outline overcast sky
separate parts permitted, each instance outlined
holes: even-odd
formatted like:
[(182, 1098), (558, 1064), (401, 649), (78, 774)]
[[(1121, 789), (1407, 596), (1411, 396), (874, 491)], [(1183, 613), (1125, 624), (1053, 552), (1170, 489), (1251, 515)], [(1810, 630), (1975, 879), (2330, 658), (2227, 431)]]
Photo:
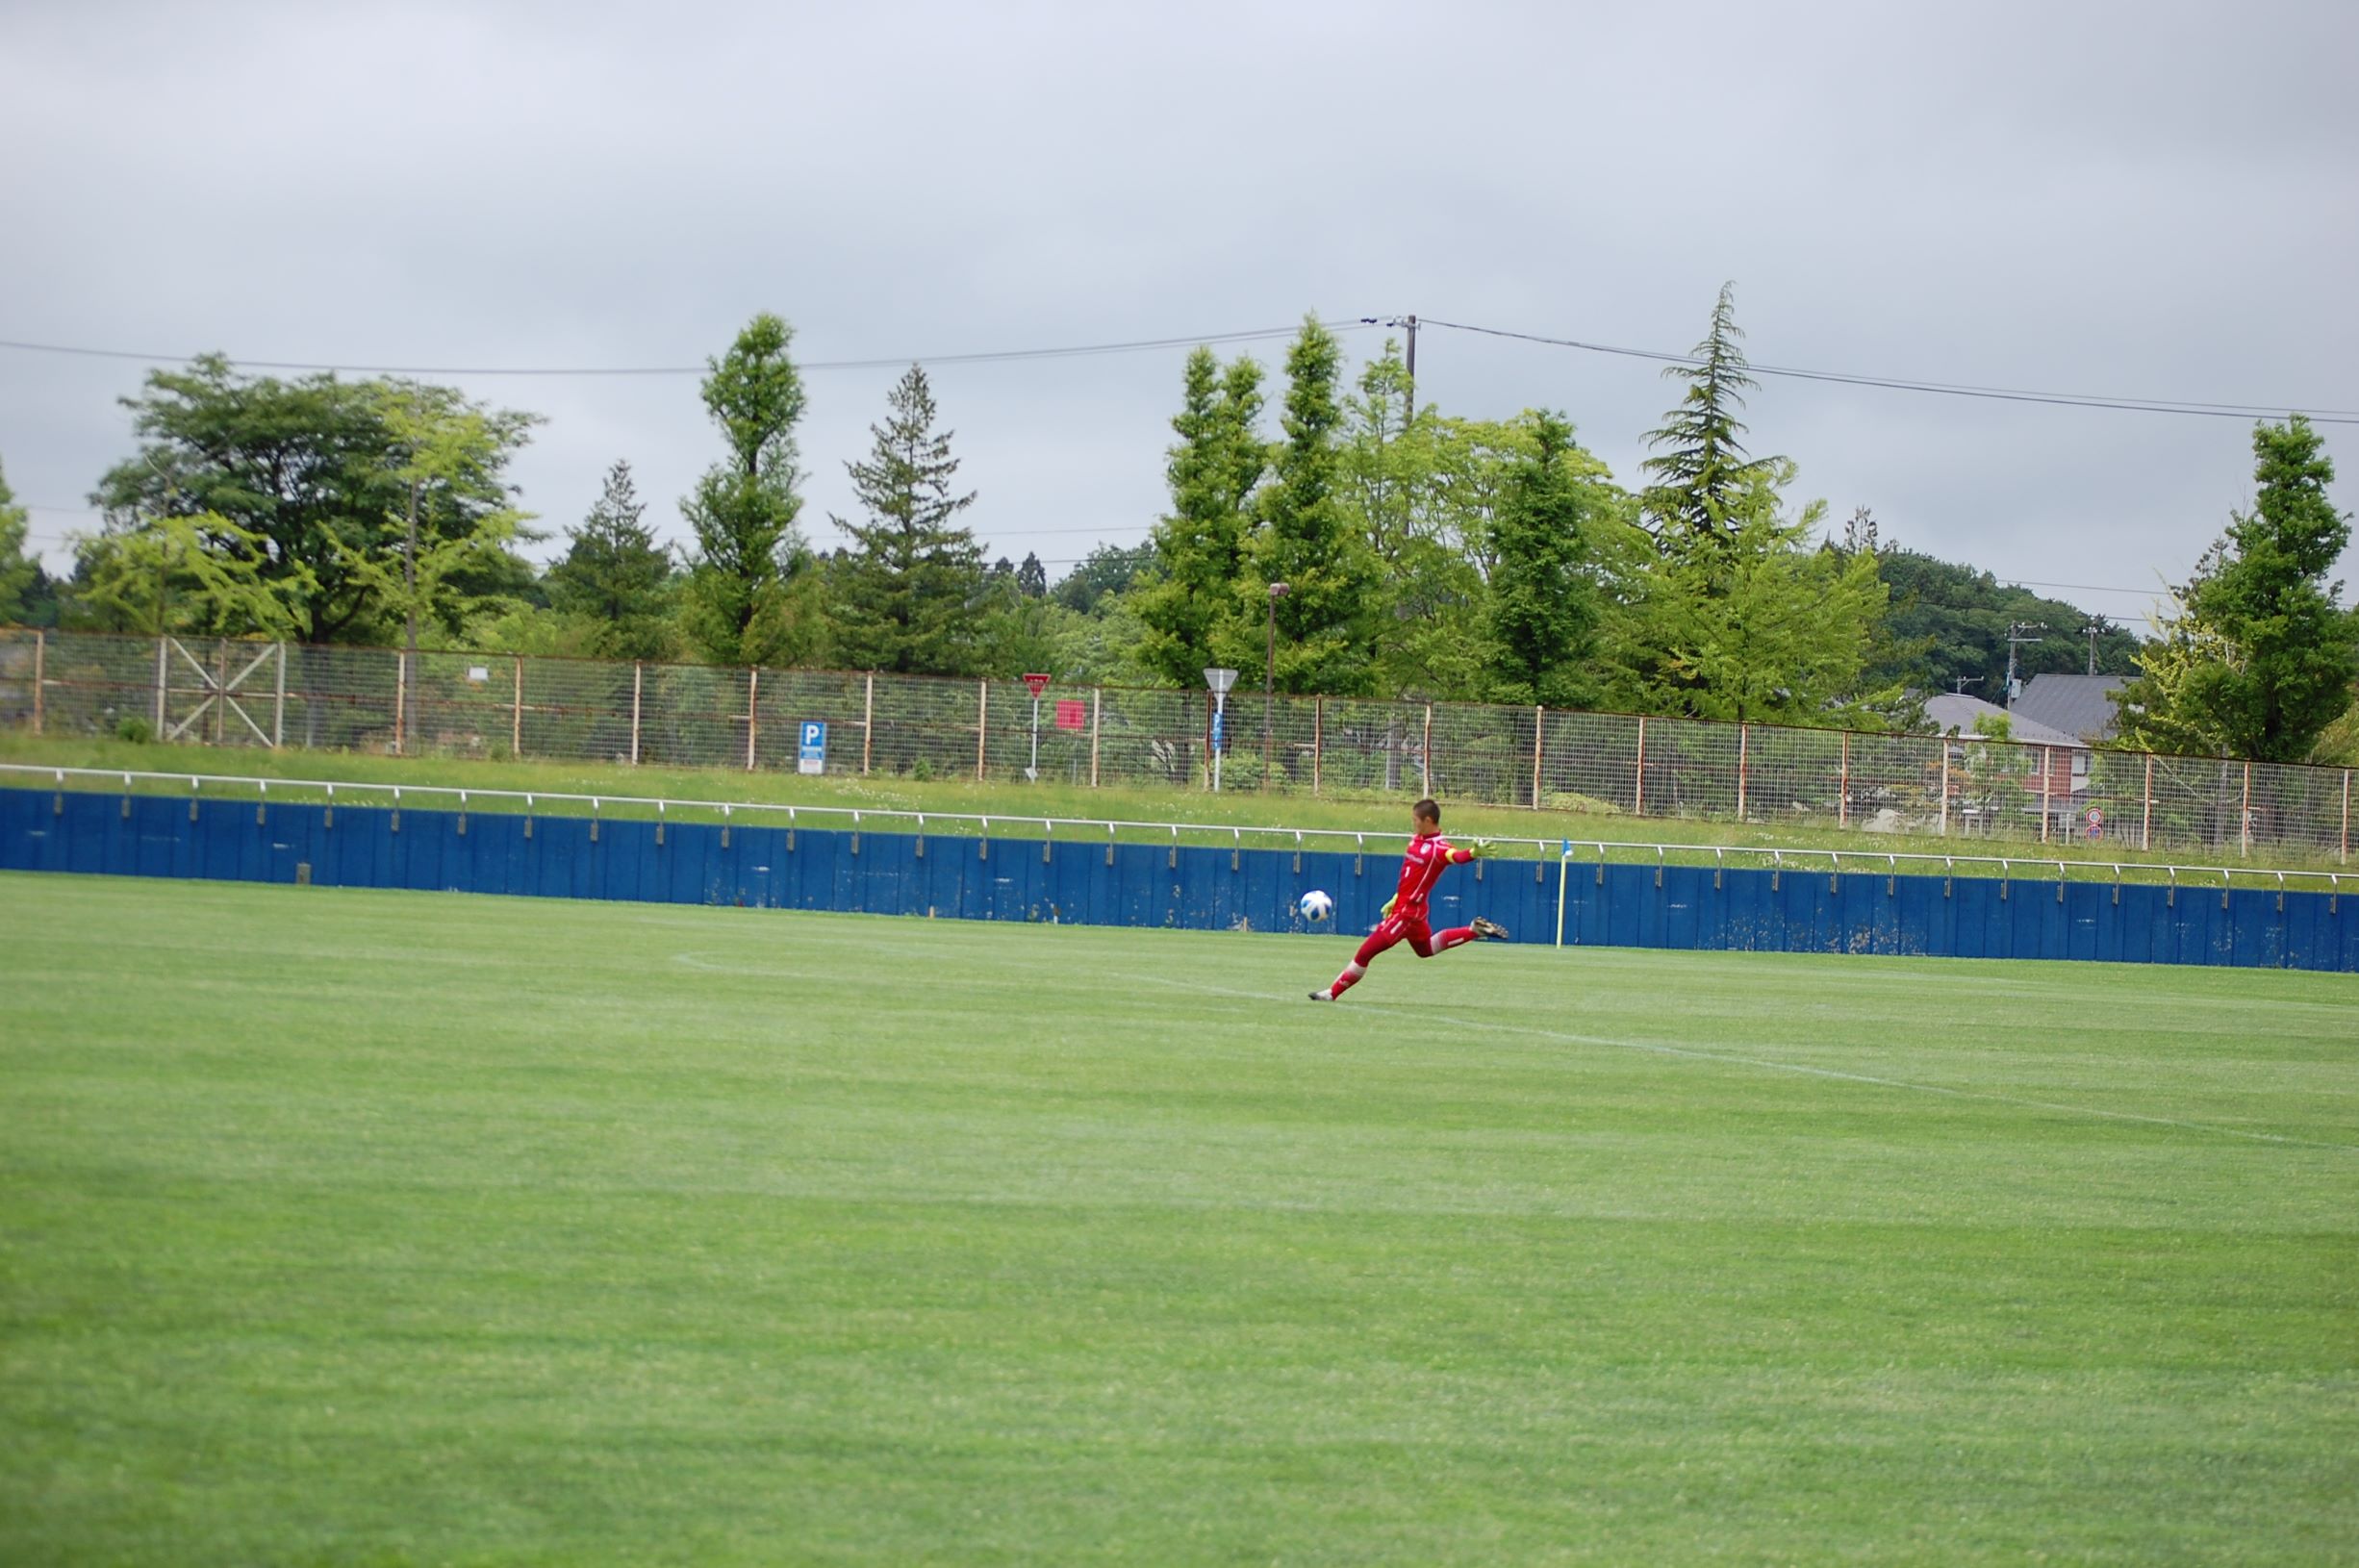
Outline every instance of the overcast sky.
[[(906, 358), (1176, 337), (1405, 314), (1645, 348), (1689, 347), (1727, 279), (1757, 363), (2017, 388), (2346, 411), (2358, 409), (2359, 5), (2293, 5), (1429, 6), (167, 5), (0, 4), (0, 338), (177, 355), (425, 367), (696, 366), (761, 309), (790, 319), (801, 360)], [(1770, 380), (1750, 405), (1754, 447), (1798, 460), (1802, 494), (1876, 512), (1887, 539), (2023, 579), (2130, 590), (2063, 595), (2135, 620), (2250, 495), (2249, 426), (2240, 420), (2061, 408)], [(1097, 541), (1138, 541), (1157, 514), (1182, 349), (933, 370), (991, 553), (1070, 563)], [(476, 395), (547, 416), (515, 473), (545, 528), (577, 521), (612, 460), (630, 460), (661, 531), (682, 538), (675, 502), (718, 450), (693, 378), (448, 377)], [(0, 350), (0, 459), (55, 566), (102, 468), (126, 454), (139, 364)], [(1420, 396), (1468, 417), (1558, 407), (1627, 482), (1674, 391), (1645, 363), (1433, 329), (1420, 339)], [(893, 370), (813, 370), (804, 430), (808, 533), (824, 548)], [(2342, 506), (2359, 504), (2359, 423), (2327, 427)]]

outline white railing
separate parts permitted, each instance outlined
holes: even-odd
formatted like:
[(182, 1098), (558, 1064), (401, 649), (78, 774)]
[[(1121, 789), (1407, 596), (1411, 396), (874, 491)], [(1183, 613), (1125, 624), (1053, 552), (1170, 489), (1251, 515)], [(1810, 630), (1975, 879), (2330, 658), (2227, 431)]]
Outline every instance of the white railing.
[[(131, 792), (140, 786), (185, 786), (192, 797), (212, 790), (246, 791), (266, 802), (274, 785), (281, 792), (319, 792), (331, 806), (342, 796), (378, 797), (395, 807), (416, 797), (454, 802), (463, 813), (474, 801), (520, 802), (527, 813), (546, 804), (587, 808), (594, 817), (609, 807), (652, 809), (659, 821), (680, 811), (716, 813), (725, 822), (743, 814), (799, 825), (803, 816), (848, 822), (855, 830), (876, 820), (925, 832), (929, 823), (974, 823), (987, 837), (996, 823), (1004, 828), (1038, 828), (1046, 839), (1103, 834), (1109, 843), (1128, 833), (1179, 844), (1183, 836), (1230, 839), (1240, 847), (1247, 837), (1303, 847), (1318, 841), (1363, 853), (1369, 844), (1406, 843), (1404, 832), (992, 814), (473, 788), (452, 786), (143, 771), (0, 763), (0, 783), (48, 779), (58, 790), (104, 781)], [(1491, 838), (1493, 845), (1531, 846), (1536, 859), (1577, 863), (1593, 848), (1597, 864), (1677, 864), (1739, 862), (1777, 870), (1811, 871), (1823, 862), (1827, 874), (1897, 873), (1902, 868), (1958, 875), (1961, 868), (1996, 868), (2000, 880), (2044, 879), (2053, 866), (2057, 879), (2125, 880), (2124, 872), (2165, 875), (2174, 887), (2184, 878), (2227, 890), (2239, 882), (2286, 890), (2290, 879), (2324, 883), (2339, 895), (2341, 873), (2323, 871), (2080, 859), (1590, 839)]]

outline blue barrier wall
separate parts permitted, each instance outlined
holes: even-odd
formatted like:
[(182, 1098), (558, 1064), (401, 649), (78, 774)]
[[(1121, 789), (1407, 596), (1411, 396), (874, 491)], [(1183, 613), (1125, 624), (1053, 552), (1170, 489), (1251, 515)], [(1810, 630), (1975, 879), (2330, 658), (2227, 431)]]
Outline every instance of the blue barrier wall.
[[(1292, 903), (1303, 889), (1319, 886), (1335, 896), (1339, 929), (1365, 931), (1394, 886), (1394, 854), (1181, 847), (550, 818), (0, 790), (0, 869), (294, 883), (305, 866), (314, 884), (1198, 929), (1301, 930)], [(1575, 864), (1561, 879), (1566, 945), (2164, 962), (2359, 972), (2359, 915), (2331, 894), (2095, 883), (1597, 864)], [(1506, 860), (1452, 872), (1433, 902), (1436, 926), (1486, 913), (1531, 943), (1555, 940), (1560, 879), (1556, 863)]]

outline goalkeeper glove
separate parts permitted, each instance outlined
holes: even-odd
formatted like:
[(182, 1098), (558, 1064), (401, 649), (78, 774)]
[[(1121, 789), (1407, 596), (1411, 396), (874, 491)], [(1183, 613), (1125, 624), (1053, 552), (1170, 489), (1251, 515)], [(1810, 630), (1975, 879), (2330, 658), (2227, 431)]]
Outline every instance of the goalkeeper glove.
[(1494, 846), (1486, 839), (1476, 839), (1469, 847), (1470, 856), (1475, 859), (1484, 859), (1493, 857), (1496, 852)]
[(1381, 907), (1380, 914), (1382, 918), (1389, 919), (1393, 912), (1397, 899), (1397, 894), (1392, 898), (1387, 899), (1384, 904)]

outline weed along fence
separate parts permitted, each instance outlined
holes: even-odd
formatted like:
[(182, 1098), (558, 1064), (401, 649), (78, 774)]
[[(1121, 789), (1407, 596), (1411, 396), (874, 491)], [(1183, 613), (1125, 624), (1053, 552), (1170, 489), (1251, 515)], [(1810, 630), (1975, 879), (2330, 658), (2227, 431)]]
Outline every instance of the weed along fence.
[[(0, 723), (63, 736), (136, 735), (212, 745), (1007, 780), (1037, 776), (1077, 785), (1205, 789), (1210, 776), (1212, 712), (1205, 692), (1051, 685), (1036, 703), (1023, 682), (627, 663), (0, 630)], [(1437, 795), (1452, 800), (2051, 844), (2060, 840), (2241, 859), (2258, 851), (2347, 861), (2351, 844), (2351, 771), (2054, 746), (1464, 704), (1388, 702), (1234, 692), (1227, 698), (1223, 787), (1334, 795)]]
[[(1311, 886), (1334, 895), (1336, 931), (1366, 930), (1394, 885), (1400, 840), (1393, 835), (1036, 820), (1017, 825), (1038, 836), (995, 836), (984, 819), (927, 820), (910, 812), (542, 797), (485, 811), (472, 792), (343, 785), (344, 798), (287, 799), (329, 787), (211, 777), (177, 795), (139, 790), (153, 779), (84, 773), (24, 788), (36, 769), (11, 768), (0, 784), (0, 869), (836, 911), (905, 916), (1183, 928), (1303, 931), (1294, 901)], [(1456, 924), (1479, 912), (1505, 923), (1525, 944), (2164, 962), (2359, 972), (2359, 913), (2344, 903), (2346, 875), (2166, 866), (2167, 881), (2102, 880), (2102, 867), (1975, 857), (1628, 845), (1535, 845), (1541, 854), (1484, 861), (1446, 879), (1435, 898), (1435, 922)], [(625, 818), (606, 813), (615, 804), (655, 807)]]

